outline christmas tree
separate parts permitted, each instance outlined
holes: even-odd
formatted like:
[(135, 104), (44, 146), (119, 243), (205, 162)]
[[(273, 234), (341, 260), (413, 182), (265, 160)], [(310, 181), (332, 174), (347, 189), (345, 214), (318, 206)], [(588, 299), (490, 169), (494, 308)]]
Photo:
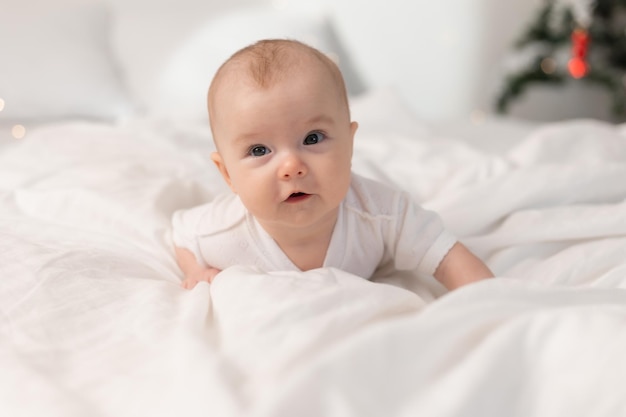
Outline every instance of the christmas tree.
[(626, 120), (626, 0), (545, 0), (536, 20), (527, 30), (516, 44), (516, 53), (513, 57), (517, 62), (507, 76), (497, 102), (497, 111), (505, 114), (511, 101), (519, 97), (528, 86), (539, 83), (561, 85), (570, 82), (586, 82), (608, 91), (612, 102), (612, 113), (616, 120)]

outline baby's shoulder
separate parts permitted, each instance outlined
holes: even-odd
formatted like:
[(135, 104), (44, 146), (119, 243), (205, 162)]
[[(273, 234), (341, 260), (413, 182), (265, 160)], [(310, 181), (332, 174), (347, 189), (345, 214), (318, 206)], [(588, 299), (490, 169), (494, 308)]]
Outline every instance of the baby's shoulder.
[(231, 228), (239, 224), (245, 220), (246, 210), (237, 195), (230, 193), (225, 193), (217, 196), (208, 203), (188, 209), (179, 210), (174, 213), (172, 222), (174, 229), (179, 228), (188, 230), (199, 236), (206, 236), (222, 232)]

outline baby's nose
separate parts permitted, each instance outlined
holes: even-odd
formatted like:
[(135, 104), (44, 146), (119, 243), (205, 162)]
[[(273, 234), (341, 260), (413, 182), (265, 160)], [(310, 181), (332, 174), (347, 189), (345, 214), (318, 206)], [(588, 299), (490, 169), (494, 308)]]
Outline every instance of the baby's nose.
[(287, 179), (301, 177), (307, 174), (308, 171), (306, 165), (302, 159), (297, 154), (293, 153), (289, 153), (282, 159), (278, 174), (279, 178), (283, 179)]

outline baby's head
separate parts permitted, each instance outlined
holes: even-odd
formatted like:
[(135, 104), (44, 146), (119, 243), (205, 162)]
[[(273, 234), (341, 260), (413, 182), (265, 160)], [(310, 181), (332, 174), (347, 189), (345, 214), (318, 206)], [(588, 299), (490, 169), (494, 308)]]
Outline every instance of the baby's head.
[[(208, 105), (211, 128), (217, 149), (212, 158), (232, 190), (237, 193), (250, 212), (261, 221), (277, 221), (295, 216), (290, 222), (306, 222), (306, 216), (314, 218), (337, 208), (349, 188), (353, 138), (358, 124), (351, 122), (348, 100), (344, 80), (336, 64), (318, 50), (296, 41), (284, 40), (263, 40), (238, 51), (219, 68), (209, 88)], [(318, 209), (310, 211), (304, 209), (317, 203)]]
[(316, 49), (298, 41), (279, 39), (260, 40), (236, 52), (218, 69), (211, 83), (208, 93), (208, 112), (212, 129), (217, 122), (217, 114), (221, 103), (217, 98), (222, 88), (234, 88), (239, 84), (251, 83), (262, 89), (270, 88), (274, 84), (290, 76), (301, 77), (307, 77), (306, 73), (302, 71), (307, 64), (319, 71), (326, 72), (331, 78), (332, 82), (330, 86), (337, 95), (349, 117), (349, 106), (345, 82), (338, 66), (326, 55)]

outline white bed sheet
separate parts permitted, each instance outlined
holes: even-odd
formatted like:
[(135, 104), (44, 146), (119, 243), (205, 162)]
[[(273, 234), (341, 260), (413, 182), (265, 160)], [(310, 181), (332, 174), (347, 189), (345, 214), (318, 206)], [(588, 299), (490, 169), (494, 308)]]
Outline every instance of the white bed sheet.
[(499, 277), (446, 294), (433, 281), (408, 275), (380, 276), (373, 282), (331, 268), (299, 273), (265, 273), (239, 266), (224, 271), (211, 286), (202, 283), (190, 292), (180, 288), (181, 273), (176, 266), (168, 236), (172, 211), (203, 202), (227, 188), (207, 158), (212, 148), (206, 127), (143, 120), (117, 126), (80, 122), (45, 125), (34, 130), (21, 142), (0, 150), (0, 415), (9, 416), (307, 416), (611, 416), (626, 415), (623, 387), (626, 382), (626, 141), (625, 128), (589, 121), (576, 121), (532, 128), (522, 138), (482, 137), (478, 147), (420, 124), (387, 92), (356, 101), (352, 112), (361, 123), (355, 150), (354, 171), (407, 188), (423, 205), (438, 210), (449, 228), (492, 267)]

